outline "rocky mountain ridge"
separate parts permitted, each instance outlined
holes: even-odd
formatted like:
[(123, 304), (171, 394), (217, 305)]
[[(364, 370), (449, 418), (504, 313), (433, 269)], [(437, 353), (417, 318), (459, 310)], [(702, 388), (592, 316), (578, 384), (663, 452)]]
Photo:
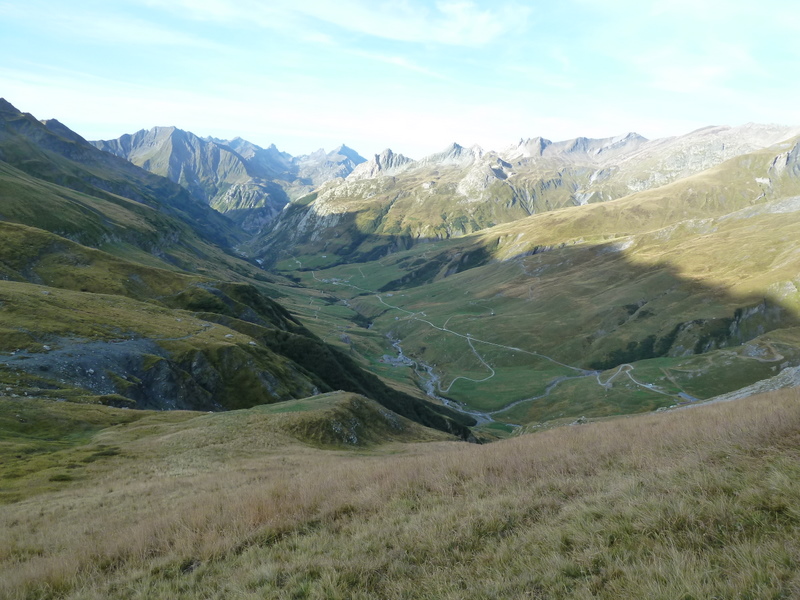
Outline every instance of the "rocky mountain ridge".
[[(206, 138), (172, 127), (157, 127), (111, 140), (91, 142), (97, 147), (127, 159), (137, 165), (175, 181), (220, 212), (230, 217), (246, 231), (270, 239), (285, 226), (277, 221), (289, 203), (317, 190), (317, 198), (307, 209), (323, 216), (351, 211), (352, 204), (377, 198), (380, 188), (388, 188), (396, 198), (414, 196), (416, 207), (434, 202), (442, 208), (438, 218), (415, 214), (418, 209), (393, 220), (385, 210), (393, 229), (413, 238), (437, 238), (461, 235), (538, 212), (564, 207), (605, 201), (666, 184), (701, 171), (741, 154), (765, 147), (800, 133), (800, 128), (771, 125), (748, 124), (740, 127), (706, 127), (678, 137), (649, 140), (636, 133), (596, 139), (582, 137), (556, 142), (540, 137), (522, 139), (500, 151), (487, 151), (477, 146), (466, 148), (454, 142), (440, 152), (415, 160), (387, 149), (367, 160), (343, 144), (329, 153), (322, 149), (295, 158), (271, 145), (264, 149), (240, 137), (229, 140)], [(366, 186), (353, 183), (386, 177), (392, 180)], [(313, 214), (305, 219), (308, 230), (315, 230)], [(434, 207), (421, 212), (437, 213)]]
[[(330, 180), (315, 192), (314, 199), (284, 211), (251, 245), (258, 254), (269, 255), (275, 247), (283, 249), (297, 245), (310, 251), (316, 245), (357, 255), (364, 234), (377, 236), (388, 250), (421, 240), (456, 237), (554, 209), (612, 200), (667, 184), (701, 172), (736, 157), (800, 134), (799, 127), (750, 124), (738, 127), (707, 127), (679, 137), (649, 140), (636, 133), (601, 139), (578, 138), (555, 143), (543, 138), (524, 139), (500, 152), (452, 145), (417, 162), (388, 150), (357, 167), (347, 178)], [(374, 244), (368, 242), (369, 252), (375, 252)]]
[(255, 232), (272, 220), (290, 200), (306, 194), (328, 180), (349, 175), (365, 159), (343, 144), (330, 152), (320, 149), (308, 155), (292, 156), (271, 145), (265, 149), (243, 139), (223, 140), (209, 137), (203, 138), (175, 127), (154, 127), (115, 139), (90, 142), (96, 147), (126, 159), (140, 167), (178, 183), (218, 211), (228, 215), (247, 231)]

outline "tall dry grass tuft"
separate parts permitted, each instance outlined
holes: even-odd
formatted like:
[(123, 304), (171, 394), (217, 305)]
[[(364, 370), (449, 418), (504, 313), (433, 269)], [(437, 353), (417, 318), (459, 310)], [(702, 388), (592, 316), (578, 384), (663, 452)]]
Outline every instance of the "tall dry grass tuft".
[(175, 454), (120, 460), (114, 473), (99, 472), (80, 486), (4, 507), (0, 513), (0, 537), (7, 541), (0, 557), (0, 597), (43, 598), (101, 595), (114, 589), (136, 598), (135, 589), (187, 598), (232, 595), (243, 597), (502, 597), (507, 595), (562, 598), (598, 597), (761, 597), (799, 592), (798, 577), (800, 518), (800, 393), (784, 391), (749, 400), (551, 430), (483, 446), (447, 442), (408, 446), (399, 454), (330, 452), (286, 444), (258, 456), (238, 457), (229, 464), (217, 460), (174, 474)]

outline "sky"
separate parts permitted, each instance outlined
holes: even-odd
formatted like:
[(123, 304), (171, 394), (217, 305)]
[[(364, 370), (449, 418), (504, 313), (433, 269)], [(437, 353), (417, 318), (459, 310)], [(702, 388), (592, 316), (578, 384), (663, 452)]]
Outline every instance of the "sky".
[(794, 0), (393, 0), (0, 0), (0, 97), (41, 119), (55, 118), (88, 139), (109, 139), (155, 126), (176, 126), (199, 135), (228, 139), (239, 136), (264, 147), (273, 144), (294, 156), (346, 144), (366, 157), (388, 148), (416, 159), (441, 150), (453, 142), (500, 151), (524, 138), (540, 136), (556, 141), (579, 137), (608, 137), (634, 131), (650, 139), (683, 134), (706, 125), (738, 125), (750, 122), (800, 125), (800, 14)]

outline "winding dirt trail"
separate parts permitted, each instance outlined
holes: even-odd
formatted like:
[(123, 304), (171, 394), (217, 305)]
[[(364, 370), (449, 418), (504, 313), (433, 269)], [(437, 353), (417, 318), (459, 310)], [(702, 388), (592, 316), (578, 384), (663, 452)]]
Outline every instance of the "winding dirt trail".
[[(415, 371), (422, 381), (427, 395), (462, 413), (472, 416), (480, 422), (492, 422), (496, 420), (492, 417), (523, 403), (537, 400), (546, 397), (563, 382), (588, 377), (594, 377), (601, 388), (608, 389), (615, 378), (624, 374), (636, 385), (648, 391), (685, 401), (685, 396), (663, 391), (653, 384), (642, 383), (631, 376), (634, 366), (626, 363), (618, 366), (616, 371), (605, 382), (601, 381), (599, 371), (589, 370), (564, 363), (541, 353), (482, 339), (450, 329), (447, 325), (452, 317), (448, 317), (443, 326), (438, 326), (427, 319), (424, 312), (415, 312), (389, 303), (378, 292), (355, 285), (339, 278), (325, 279), (318, 278), (315, 271), (310, 271), (313, 279), (321, 283), (346, 287), (374, 296), (385, 307), (406, 314), (410, 319), (423, 323), (436, 330), (464, 339), (477, 359), (489, 370), (489, 375), (481, 380), (463, 376), (456, 376), (445, 389), (441, 387), (441, 378), (435, 374), (432, 366), (409, 358), (402, 353), (401, 340), (392, 340), (393, 345), (400, 355), (415, 363)], [(548, 383), (543, 394), (514, 401), (499, 409), (492, 411), (480, 411), (469, 409), (457, 402), (439, 395), (448, 393), (456, 381), (461, 380), (482, 383), (491, 380), (497, 372), (488, 364), (475, 347), (476, 342), (511, 352), (524, 354), (545, 360), (579, 374), (572, 377), (561, 376)], [(417, 364), (425, 370), (425, 376), (417, 369)]]

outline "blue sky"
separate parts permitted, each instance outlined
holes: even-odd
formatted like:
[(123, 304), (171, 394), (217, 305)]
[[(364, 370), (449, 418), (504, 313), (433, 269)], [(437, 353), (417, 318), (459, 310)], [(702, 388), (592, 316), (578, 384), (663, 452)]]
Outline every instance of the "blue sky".
[(346, 143), (367, 157), (387, 147), (417, 159), (454, 142), (499, 150), (521, 139), (540, 135), (556, 141), (580, 136), (603, 137), (634, 131), (651, 138), (682, 134), (702, 126), (767, 122), (800, 125), (800, 14), (793, 0), (638, 0), (485, 1), (359, 0), (21, 0), (0, 2), (0, 96), (39, 118), (57, 118), (88, 139), (106, 139), (157, 125), (174, 125), (202, 136), (242, 137), (260, 145), (273, 144), (295, 155)]

